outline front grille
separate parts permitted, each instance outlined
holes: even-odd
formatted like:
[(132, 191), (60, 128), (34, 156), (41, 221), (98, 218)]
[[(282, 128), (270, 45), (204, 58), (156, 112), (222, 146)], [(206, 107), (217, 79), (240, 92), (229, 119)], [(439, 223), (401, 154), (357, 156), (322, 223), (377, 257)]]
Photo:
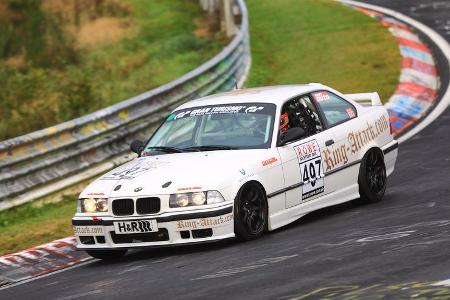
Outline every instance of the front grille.
[(132, 215), (134, 212), (134, 203), (132, 199), (117, 199), (112, 202), (112, 208), (113, 214), (119, 216)]
[(117, 234), (113, 231), (110, 232), (111, 236), (112, 239), (115, 244), (134, 243), (149, 242), (168, 241), (169, 240), (169, 236), (168, 232), (166, 228), (160, 228), (158, 232), (145, 233), (127, 234)]
[(151, 214), (158, 213), (160, 210), (160, 198), (156, 197), (149, 197), (147, 198), (141, 198), (137, 199), (136, 204), (136, 212), (139, 214)]

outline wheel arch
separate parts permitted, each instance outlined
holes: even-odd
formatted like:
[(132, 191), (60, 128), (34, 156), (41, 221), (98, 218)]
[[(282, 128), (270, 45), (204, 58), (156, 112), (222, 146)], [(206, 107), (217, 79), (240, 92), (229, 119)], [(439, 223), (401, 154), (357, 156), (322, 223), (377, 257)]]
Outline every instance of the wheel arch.
[(251, 184), (255, 184), (262, 188), (263, 191), (265, 196), (265, 200), (267, 203), (267, 194), (266, 190), (264, 186), (261, 182), (256, 179), (252, 179), (242, 183), (236, 191), (234, 199), (238, 196), (241, 190), (246, 186)]

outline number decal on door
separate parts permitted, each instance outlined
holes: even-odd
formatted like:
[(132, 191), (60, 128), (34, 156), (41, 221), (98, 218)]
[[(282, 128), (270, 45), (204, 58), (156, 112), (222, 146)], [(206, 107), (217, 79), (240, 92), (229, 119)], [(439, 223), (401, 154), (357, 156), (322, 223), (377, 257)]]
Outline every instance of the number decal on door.
[(303, 173), (302, 180), (305, 184), (306, 183), (310, 181), (314, 181), (318, 178), (320, 178), (321, 171), (322, 169), (321, 167), (322, 165), (320, 157), (319, 159), (311, 160), (305, 163), (300, 164), (301, 172), (302, 175)]
[(294, 147), (299, 161), (300, 173), (300, 178), (303, 183), (302, 190), (302, 201), (324, 192), (324, 174), (322, 166), (322, 159), (320, 149), (316, 140), (312, 140), (301, 144)]

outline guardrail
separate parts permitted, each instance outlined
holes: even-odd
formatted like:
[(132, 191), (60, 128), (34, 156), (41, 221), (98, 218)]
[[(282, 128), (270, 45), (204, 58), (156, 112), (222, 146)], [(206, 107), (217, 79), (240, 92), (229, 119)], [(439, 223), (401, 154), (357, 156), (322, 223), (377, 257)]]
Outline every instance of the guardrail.
[[(217, 55), (196, 69), (169, 83), (114, 105), (82, 117), (58, 125), (0, 142), (0, 211), (36, 198), (31, 194), (27, 197), (19, 197), (31, 191), (51, 185), (63, 188), (58, 182), (72, 176), (71, 184), (87, 179), (86, 176), (76, 176), (75, 174), (94, 168), (99, 164), (129, 152), (129, 144), (134, 139), (146, 139), (167, 114), (178, 105), (189, 100), (202, 97), (209, 94), (233, 89), (236, 85), (241, 86), (245, 80), (251, 63), (248, 29), (247, 9), (243, 0), (235, 0), (241, 15), (237, 36)], [(44, 192), (35, 194), (41, 196), (56, 191), (55, 188), (45, 188)]]

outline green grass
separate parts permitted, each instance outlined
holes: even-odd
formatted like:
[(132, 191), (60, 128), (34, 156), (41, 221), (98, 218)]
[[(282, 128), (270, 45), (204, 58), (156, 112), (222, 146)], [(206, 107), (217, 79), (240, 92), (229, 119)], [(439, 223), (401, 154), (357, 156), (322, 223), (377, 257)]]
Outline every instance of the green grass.
[[(198, 0), (125, 0), (130, 8), (126, 16), (118, 18), (132, 25), (124, 38), (111, 44), (90, 48), (79, 48), (74, 39), (67, 36), (69, 31), (65, 30), (66, 38), (61, 37), (61, 28), (55, 27), (55, 18), (44, 18), (41, 13), (38, 21), (43, 30), (46, 24), (59, 30), (58, 40), (49, 38), (48, 42), (54, 43), (45, 45), (39, 35), (28, 34), (23, 39), (26, 47), (26, 41), (35, 39), (41, 43), (31, 43), (36, 49), (39, 61), (26, 56), (26, 62), (17, 67), (8, 64), (11, 55), (0, 59), (0, 81), (2, 85), (0, 92), (0, 140), (6, 139), (60, 123), (102, 108), (134, 96), (175, 79), (192, 70), (219, 52), (226, 41), (220, 33), (202, 37), (195, 35), (198, 21), (206, 18), (206, 13), (201, 10)], [(53, 48), (65, 42), (70, 50), (67, 55), (54, 59)], [(34, 16), (37, 11), (29, 8), (21, 13), (25, 16)], [(0, 27), (0, 37), (9, 30), (7, 24)], [(22, 32), (34, 27), (27, 23), (16, 32)], [(20, 61), (20, 50), (13, 55)]]
[(0, 212), (0, 255), (3, 255), (25, 249), (68, 236), (73, 234), (71, 224), (71, 219), (75, 212), (77, 195), (71, 196), (66, 196), (63, 201), (56, 203), (50, 203), (38, 206), (34, 203), (28, 203), (23, 205), (6, 211)]
[[(248, 86), (310, 82), (322, 82), (344, 92), (378, 91), (385, 100), (392, 94), (398, 81), (400, 58), (394, 38), (377, 22), (361, 14), (333, 2), (317, 0), (287, 0), (269, 1), (247, 0), (250, 16), (251, 43), (253, 60)], [(208, 53), (196, 53), (199, 44), (183, 33), (186, 26), (192, 29), (191, 15), (181, 16), (181, 7), (175, 6), (176, 1), (154, 1), (160, 5), (158, 10), (149, 11), (144, 9), (147, 2), (133, 0), (134, 5), (141, 5), (137, 13), (142, 15), (137, 19), (143, 21), (142, 28), (147, 28), (143, 38), (108, 49), (98, 49), (85, 58), (91, 64), (108, 65), (106, 57), (123, 57), (115, 64), (110, 64), (107, 70), (99, 70), (94, 76), (97, 86), (102, 92), (102, 97), (112, 102), (132, 92), (136, 86), (143, 86), (150, 81), (155, 85), (163, 83), (173, 75), (175, 77), (196, 66), (194, 60), (199, 60)], [(0, 213), (0, 255), (40, 244), (72, 234), (71, 219), (75, 211), (75, 194), (56, 204), (47, 204), (40, 208), (31, 203)], [(131, 69), (121, 60), (126, 57), (125, 61), (134, 62), (137, 66)], [(109, 80), (100, 80), (106, 74), (110, 74)], [(191, 41), (190, 51), (184, 51)], [(175, 24), (180, 17), (182, 26)], [(161, 23), (157, 22), (157, 17), (161, 17)], [(129, 79), (121, 82), (121, 77)], [(147, 64), (146, 59), (150, 59), (151, 63)], [(125, 70), (133, 70), (130, 74)], [(169, 12), (170, 5), (174, 5)], [(143, 20), (148, 18), (154, 21)]]
[(378, 91), (384, 102), (392, 95), (398, 82), (400, 67), (400, 54), (394, 37), (377, 21), (335, 2), (320, 0), (283, 0), (271, 1), (247, 0), (250, 20), (250, 31), (252, 55), (252, 65), (247, 86), (253, 86), (317, 82), (325, 84), (345, 93)]

